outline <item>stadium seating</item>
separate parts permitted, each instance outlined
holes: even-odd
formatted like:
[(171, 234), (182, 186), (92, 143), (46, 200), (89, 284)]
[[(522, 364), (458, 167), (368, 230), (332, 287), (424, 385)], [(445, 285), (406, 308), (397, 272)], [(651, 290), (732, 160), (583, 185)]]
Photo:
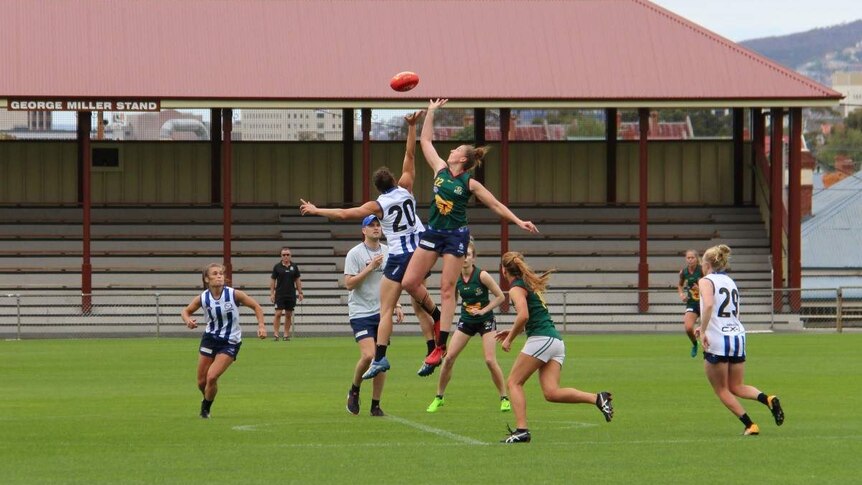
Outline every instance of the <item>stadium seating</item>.
[[(733, 247), (732, 272), (741, 289), (747, 292), (745, 311), (749, 321), (766, 322), (770, 317), (770, 279), (769, 244), (765, 227), (756, 208), (712, 207), (662, 207), (649, 209), (650, 310), (644, 314), (637, 312), (638, 212), (636, 207), (546, 207), (514, 207), (520, 217), (535, 222), (542, 233), (533, 236), (510, 224), (509, 249), (527, 253), (529, 262), (535, 269), (556, 269), (548, 299), (554, 317), (588, 329), (625, 324), (640, 328), (675, 329), (681, 321), (681, 307), (675, 289), (686, 248), (701, 250), (723, 242)], [(222, 261), (222, 209), (206, 207), (155, 207), (93, 208), (91, 244), (94, 294), (111, 305), (122, 305), (122, 294), (152, 295), (158, 293), (183, 296), (164, 302), (160, 311), (172, 318), (200, 286), (200, 270), (205, 264)], [(300, 266), (307, 300), (298, 308), (300, 326), (309, 331), (328, 331), (346, 321), (346, 291), (342, 286), (344, 254), (362, 239), (357, 222), (330, 222), (320, 217), (302, 217), (294, 207), (235, 207), (233, 211), (232, 245), (233, 285), (249, 292), (265, 304), (268, 320), (272, 312), (267, 293), (270, 272), (282, 245), (292, 247), (294, 261)], [(72, 208), (29, 208), (0, 208), (0, 293), (29, 294), (34, 292), (81, 293), (81, 209)], [(472, 208), (470, 225), (479, 251), (478, 264), (496, 276), (500, 253), (500, 223), (495, 214), (483, 207)], [(436, 272), (429, 281), (432, 289), (440, 282)], [(511, 321), (511, 315), (501, 315), (501, 321)], [(69, 314), (80, 313), (80, 309), (69, 308)]]

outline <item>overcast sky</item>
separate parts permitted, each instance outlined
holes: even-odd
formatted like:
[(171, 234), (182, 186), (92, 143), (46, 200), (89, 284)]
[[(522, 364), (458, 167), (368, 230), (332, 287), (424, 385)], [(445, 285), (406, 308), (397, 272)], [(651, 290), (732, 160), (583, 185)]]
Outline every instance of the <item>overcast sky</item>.
[(858, 0), (673, 0), (650, 0), (655, 3), (710, 30), (734, 41), (739, 41), (762, 37), (790, 34), (852, 21), (862, 19), (862, 1)]

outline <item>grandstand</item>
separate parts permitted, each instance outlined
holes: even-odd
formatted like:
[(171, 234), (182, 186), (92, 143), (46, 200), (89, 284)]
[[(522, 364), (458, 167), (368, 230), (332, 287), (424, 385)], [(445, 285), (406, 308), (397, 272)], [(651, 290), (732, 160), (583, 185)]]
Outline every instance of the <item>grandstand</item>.
[[(80, 211), (73, 208), (29, 208), (0, 208), (0, 225), (5, 228), (0, 237), (0, 294), (22, 294), (26, 331), (37, 333), (153, 333), (158, 319), (161, 333), (184, 333), (177, 316), (200, 284), (200, 270), (206, 263), (222, 260), (221, 209), (205, 207), (134, 207), (93, 209), (92, 252), (94, 296), (90, 315), (83, 315), (79, 290), (81, 247)], [(538, 224), (542, 233), (536, 236), (511, 229), (509, 249), (527, 253), (536, 269), (557, 269), (548, 298), (554, 317), (574, 330), (679, 330), (681, 306), (674, 291), (684, 251), (690, 247), (701, 251), (721, 241), (734, 247), (733, 270), (735, 280), (746, 293), (745, 307), (746, 323), (756, 329), (800, 324), (798, 316), (781, 316), (775, 323), (771, 314), (769, 244), (764, 225), (756, 208), (716, 207), (659, 207), (651, 209), (649, 222), (650, 308), (645, 314), (638, 311), (638, 216), (636, 208), (568, 206), (518, 207), (519, 215)], [(269, 275), (281, 246), (290, 246), (302, 271), (307, 300), (297, 308), (298, 332), (327, 333), (344, 331), (346, 319), (346, 290), (342, 287), (344, 254), (360, 240), (356, 222), (331, 222), (319, 217), (301, 217), (296, 209), (273, 207), (242, 207), (234, 209), (233, 283), (267, 304)], [(497, 275), (500, 252), (500, 221), (486, 208), (473, 208), (470, 226), (479, 250), (478, 265)], [(0, 333), (16, 332), (17, 317), (7, 296), (0, 318)], [(416, 332), (415, 318), (408, 314), (408, 325), (395, 328), (401, 332)], [(269, 321), (273, 311), (271, 305), (264, 305)], [(437, 286), (437, 274), (431, 276), (431, 288)], [(47, 307), (50, 319), (39, 322)], [(504, 313), (500, 321), (507, 322), (513, 317)]]

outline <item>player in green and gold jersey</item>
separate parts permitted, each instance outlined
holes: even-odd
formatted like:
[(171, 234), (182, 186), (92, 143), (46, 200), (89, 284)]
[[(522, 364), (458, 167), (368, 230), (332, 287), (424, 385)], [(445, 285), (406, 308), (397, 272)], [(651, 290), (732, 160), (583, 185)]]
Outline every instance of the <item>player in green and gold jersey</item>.
[(429, 103), (420, 139), (420, 144), (426, 160), (434, 172), (433, 198), (427, 227), (409, 264), (402, 284), (405, 289), (430, 312), (434, 305), (427, 291), (420, 286), (440, 256), (443, 260), (441, 279), (441, 313), (440, 330), (435, 349), (425, 360), (425, 365), (437, 367), (442, 361), (453, 320), (456, 302), (455, 294), (458, 275), (462, 267), (469, 240), (469, 230), (467, 226), (467, 203), (473, 195), (503, 219), (516, 224), (525, 231), (536, 233), (538, 229), (529, 221), (523, 221), (504, 205), (483, 185), (472, 177), (471, 171), (481, 164), (489, 148), (461, 145), (450, 151), (446, 161), (438, 155), (432, 143), (435, 111), (447, 103), (447, 99), (439, 99)]
[[(474, 335), (479, 334), (482, 341), (484, 359), (500, 397), (500, 411), (505, 412), (511, 411), (511, 405), (507, 396), (503, 374), (497, 361), (495, 344), (496, 324), (493, 310), (505, 301), (505, 296), (496, 281), (485, 271), (475, 265), (475, 244), (470, 240), (457, 288), (461, 301), (461, 315), (443, 364), (439, 379), (436, 396), (426, 410), (430, 413), (435, 413), (444, 403), (444, 392), (451, 378), (453, 368), (457, 357)], [(493, 301), (489, 297), (489, 292), (494, 295)]]

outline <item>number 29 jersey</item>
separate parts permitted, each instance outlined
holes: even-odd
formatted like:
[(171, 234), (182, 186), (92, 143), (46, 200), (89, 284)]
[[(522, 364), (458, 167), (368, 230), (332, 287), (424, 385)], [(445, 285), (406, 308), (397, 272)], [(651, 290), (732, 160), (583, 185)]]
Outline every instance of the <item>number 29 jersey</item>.
[(389, 256), (413, 253), (417, 247), (420, 234), (425, 231), (425, 227), (419, 219), (416, 213), (416, 202), (412, 193), (403, 187), (397, 186), (378, 196), (377, 201), (383, 214), (381, 225), (389, 250)]
[[(712, 281), (714, 288), (714, 302), (713, 311), (706, 330), (709, 346), (705, 351), (720, 356), (745, 357), (745, 330), (739, 318), (739, 291), (734, 281), (724, 273), (713, 273), (703, 277)], [(701, 297), (701, 307), (704, 301)]]

